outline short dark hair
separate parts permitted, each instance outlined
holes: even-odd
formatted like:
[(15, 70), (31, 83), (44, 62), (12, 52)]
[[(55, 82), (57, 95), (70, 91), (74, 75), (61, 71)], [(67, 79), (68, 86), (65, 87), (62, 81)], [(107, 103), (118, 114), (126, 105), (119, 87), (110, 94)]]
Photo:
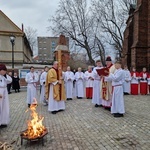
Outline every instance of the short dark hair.
[(122, 64), (121, 61), (116, 61), (115, 64), (120, 64), (121, 65)]
[(35, 67), (31, 66), (30, 69), (30, 70)]

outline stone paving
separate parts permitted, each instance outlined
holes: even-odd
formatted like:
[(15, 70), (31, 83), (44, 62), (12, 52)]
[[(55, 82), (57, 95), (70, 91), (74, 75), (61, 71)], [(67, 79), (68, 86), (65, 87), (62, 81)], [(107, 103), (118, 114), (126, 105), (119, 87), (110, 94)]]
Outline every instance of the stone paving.
[(22, 91), (19, 93), (13, 93), (9, 95), (10, 101), (11, 122), (7, 128), (0, 129), (0, 138), (7, 142), (12, 143), (14, 150), (73, 150), (150, 150), (150, 95), (146, 96), (132, 96), (130, 95), (125, 97), (126, 115), (122, 118), (115, 118), (111, 115), (109, 111), (105, 110), (102, 108), (95, 108), (91, 101), (87, 99), (74, 100), (66, 102), (66, 110), (55, 115), (52, 114), (47, 111), (47, 107), (40, 104), (37, 109), (38, 113), (45, 117), (43, 124), (47, 127), (48, 131), (48, 135), (44, 137), (44, 146), (42, 146), (41, 142), (34, 142), (30, 143), (24, 140), (23, 145), (21, 145), (20, 132), (26, 129), (27, 121), (29, 118), (29, 112), (25, 113), (27, 108), (26, 99), (26, 91)]

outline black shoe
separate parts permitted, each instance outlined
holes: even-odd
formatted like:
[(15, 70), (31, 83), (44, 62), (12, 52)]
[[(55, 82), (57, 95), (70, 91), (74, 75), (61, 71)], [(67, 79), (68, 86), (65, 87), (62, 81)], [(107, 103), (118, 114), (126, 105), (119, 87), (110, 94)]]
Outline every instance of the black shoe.
[(20, 92), (20, 90), (17, 91)]
[(8, 92), (8, 94), (11, 94), (11, 92)]
[(53, 111), (50, 113), (55, 114), (59, 111)]
[(6, 128), (8, 126), (6, 125), (0, 125), (0, 128)]
[(68, 97), (66, 100), (70, 100)]
[(78, 99), (82, 99), (82, 97), (78, 97)]
[(30, 108), (30, 105), (32, 104), (28, 104), (28, 108)]
[(95, 104), (95, 107), (99, 107), (99, 105), (97, 104)]
[(114, 117), (123, 117), (124, 115), (123, 114), (115, 113), (114, 112)]
[(68, 99), (71, 100), (72, 100), (72, 98)]
[(124, 95), (131, 95), (129, 93), (125, 92), (124, 91)]
[(59, 110), (57, 111), (59, 112), (63, 111), (65, 110), (61, 109)]

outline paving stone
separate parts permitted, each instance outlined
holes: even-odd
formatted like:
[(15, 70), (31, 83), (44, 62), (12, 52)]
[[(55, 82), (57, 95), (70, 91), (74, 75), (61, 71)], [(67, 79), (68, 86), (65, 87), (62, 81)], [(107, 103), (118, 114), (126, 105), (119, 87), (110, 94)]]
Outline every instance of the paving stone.
[(48, 135), (44, 137), (44, 147), (40, 142), (36, 142), (31, 144), (24, 140), (21, 146), (20, 132), (27, 128), (27, 122), (30, 118), (30, 112), (24, 113), (27, 109), (26, 98), (26, 90), (22, 91), (19, 93), (13, 93), (9, 95), (10, 101), (10, 117), (11, 121), (7, 128), (0, 129), (1, 140), (9, 142), (7, 143), (11, 143), (15, 150), (56, 150), (127, 150), (148, 150), (150, 146), (150, 143), (148, 139), (150, 139), (150, 115), (149, 111), (150, 103), (150, 95), (144, 96), (139, 95), (137, 96), (133, 96), (131, 95), (125, 96), (125, 103), (126, 113), (123, 118), (115, 118), (111, 115), (109, 111), (105, 110), (102, 108), (95, 108), (91, 101), (86, 99), (79, 100), (75, 99), (71, 101), (66, 101), (66, 110), (55, 115), (52, 114), (47, 111), (47, 107), (39, 103), (37, 108), (37, 112), (44, 117), (43, 124), (47, 127), (48, 131)]

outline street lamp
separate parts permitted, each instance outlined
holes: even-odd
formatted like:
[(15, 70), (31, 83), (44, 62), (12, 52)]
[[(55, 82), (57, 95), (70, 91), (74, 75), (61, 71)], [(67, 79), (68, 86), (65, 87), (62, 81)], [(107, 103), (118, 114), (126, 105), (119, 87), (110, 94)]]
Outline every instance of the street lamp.
[(10, 36), (10, 41), (12, 45), (12, 77), (14, 74), (14, 52), (15, 38), (17, 38), (13, 35)]

